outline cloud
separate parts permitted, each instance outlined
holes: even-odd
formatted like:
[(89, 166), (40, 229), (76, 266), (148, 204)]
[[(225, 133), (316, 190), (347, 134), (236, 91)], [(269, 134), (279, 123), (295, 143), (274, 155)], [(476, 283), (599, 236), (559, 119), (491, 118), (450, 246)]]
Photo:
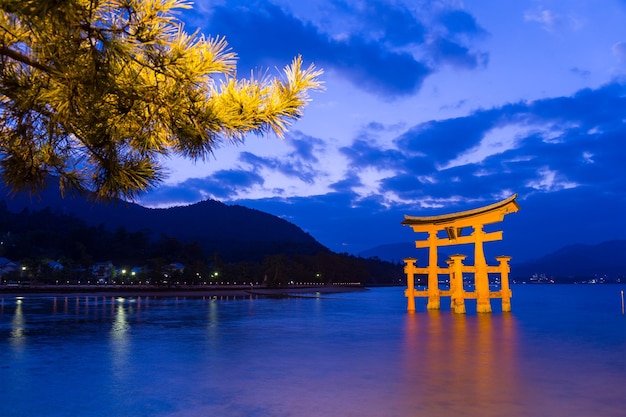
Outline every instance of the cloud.
[(618, 62), (622, 63), (626, 63), (626, 42), (622, 41), (615, 43), (612, 47), (612, 51)]
[(473, 40), (482, 38), (488, 35), (487, 31), (481, 27), (473, 16), (464, 10), (456, 9), (448, 9), (439, 13), (435, 18), (436, 24), (430, 27), (430, 40), (426, 43), (430, 59), (436, 63), (435, 67), (442, 65), (449, 65), (455, 68), (470, 70), (487, 67), (490, 54), (473, 49), (470, 45)]
[[(421, 123), (387, 141), (380, 138), (397, 129), (373, 122), (355, 136), (351, 144), (338, 148), (339, 155), (348, 163), (333, 166), (327, 162), (328, 145), (322, 140), (297, 132), (285, 142), (292, 148), (285, 155), (268, 157), (242, 151), (236, 166), (229, 170), (218, 171), (210, 177), (186, 181), (176, 186), (163, 187), (152, 194), (152, 201), (168, 198), (174, 201), (195, 201), (199, 196), (228, 199), (235, 199), (250, 190), (262, 188), (277, 182), (268, 178), (291, 178), (323, 193), (324, 189), (351, 195), (357, 200), (378, 196), (387, 205), (408, 203), (420, 206), (432, 206), (448, 199), (483, 201), (501, 196), (507, 189), (525, 196), (537, 192), (548, 193), (570, 188), (594, 185), (602, 188), (604, 193), (621, 194), (626, 187), (622, 166), (625, 158), (623, 140), (626, 135), (626, 84), (612, 83), (596, 89), (584, 89), (570, 96), (515, 103), (475, 111), (467, 116)], [(283, 195), (281, 189), (265, 191)]]
[(353, 145), (341, 149), (350, 161), (351, 178), (361, 178), (359, 173), (367, 169), (378, 168), (389, 174), (379, 179), (376, 193), (383, 196), (395, 196), (395, 202), (411, 202), (420, 206), (432, 206), (434, 201), (452, 198), (478, 200), (502, 195), (505, 189), (525, 195), (540, 192), (551, 192), (594, 184), (603, 188), (605, 193), (622, 194), (620, 187), (626, 181), (620, 171), (624, 153), (622, 141), (626, 133), (626, 85), (613, 83), (594, 90), (584, 89), (571, 96), (515, 103), (474, 112), (468, 116), (424, 123), (409, 129), (394, 141), (396, 148), (383, 149), (362, 137), (355, 139)]
[(378, 94), (393, 97), (412, 94), (419, 90), (425, 78), (433, 72), (426, 64), (415, 59), (413, 55), (407, 52), (393, 51), (382, 47), (378, 44), (357, 37), (353, 37), (344, 42), (335, 43), (324, 51), (317, 51), (318, 61), (325, 67), (333, 67), (337, 70), (348, 80), (359, 88)]
[(588, 70), (581, 69), (577, 67), (574, 67), (570, 69), (570, 71), (571, 73), (579, 76), (582, 78), (588, 78), (591, 74), (592, 73)]
[(351, 26), (361, 29), (367, 26), (369, 38), (395, 46), (404, 46), (414, 44), (420, 44), (424, 42), (427, 29), (423, 23), (419, 21), (411, 10), (401, 3), (390, 4), (383, 1), (375, 1), (361, 2), (354, 5), (346, 1), (334, 1), (333, 5), (337, 8), (333, 12), (341, 15), (341, 23), (349, 21)]
[(315, 62), (317, 66), (338, 71), (343, 77), (358, 87), (377, 93), (395, 96), (409, 94), (418, 90), (424, 79), (431, 71), (425, 64), (418, 61), (409, 53), (392, 50), (379, 43), (360, 36), (351, 36), (345, 39), (334, 39), (311, 24), (297, 19), (271, 3), (263, 2), (254, 7), (216, 7), (211, 14), (211, 19), (207, 26), (212, 32), (225, 35), (229, 43), (241, 57), (240, 66), (246, 68), (287, 63), (295, 56), (301, 54), (306, 60)]
[(283, 160), (282, 158), (272, 157), (273, 158), (260, 157), (249, 152), (241, 152), (239, 160), (251, 167), (251, 170), (260, 174), (263, 169), (283, 174), (287, 177), (296, 178), (305, 183), (310, 184), (314, 183), (316, 178), (319, 173), (313, 166), (300, 159), (293, 159)]
[(532, 10), (527, 10), (524, 14), (524, 20), (528, 22), (537, 23), (546, 31), (550, 33), (556, 33), (565, 29), (576, 31), (585, 26), (586, 22), (571, 12), (566, 15), (543, 7), (539, 7)]
[(439, 20), (446, 29), (448, 33), (454, 37), (465, 36), (474, 37), (487, 35), (486, 30), (480, 26), (472, 15), (462, 10), (449, 10), (444, 12), (439, 16)]
[(363, 184), (357, 174), (353, 172), (349, 172), (343, 179), (332, 184), (330, 187), (334, 192), (345, 193), (351, 192), (356, 189), (362, 186)]
[(162, 202), (169, 202), (165, 205), (184, 205), (207, 199), (213, 199), (228, 200), (237, 198), (239, 193), (246, 190), (254, 187), (263, 185), (264, 179), (256, 173), (248, 170), (233, 169), (231, 170), (220, 170), (205, 178), (193, 178), (174, 185), (164, 185), (143, 195), (141, 199), (141, 204), (150, 207), (156, 207), (160, 206)]
[(325, 143), (321, 140), (311, 136), (305, 135), (298, 131), (288, 134), (284, 141), (287, 144), (294, 150), (278, 157), (262, 157), (246, 151), (239, 153), (239, 161), (248, 169), (262, 176), (262, 170), (279, 173), (289, 178), (295, 178), (308, 184), (313, 184), (320, 173), (316, 166), (319, 161), (317, 154), (323, 155), (325, 151)]
[(460, 153), (468, 151), (479, 144), (484, 134), (494, 126), (498, 119), (502, 117), (502, 110), (497, 111), (479, 111), (468, 117), (462, 117), (426, 122), (411, 128), (395, 140), (396, 146), (411, 155), (426, 156), (436, 164), (444, 164), (453, 159)]
[(488, 61), (488, 53), (474, 50), (469, 44), (470, 39), (484, 32), (470, 14), (459, 10), (449, 10), (437, 19), (419, 19), (413, 11), (400, 3), (370, 2), (353, 2), (337, 1), (330, 4), (336, 21), (345, 22), (344, 26), (329, 28), (324, 26), (324, 19), (313, 17), (306, 21), (299, 19), (295, 14), (268, 1), (250, 2), (229, 2), (225, 5), (217, 5), (210, 9), (203, 9), (207, 20), (204, 24), (208, 33), (225, 36), (230, 45), (240, 55), (239, 68), (245, 73), (251, 69), (285, 64), (300, 53), (305, 59), (343, 78), (358, 88), (389, 99), (408, 95), (419, 91), (425, 79), (444, 65), (449, 65), (462, 69), (473, 69), (485, 66)]
[(529, 10), (524, 13), (524, 21), (539, 23), (545, 31), (551, 32), (555, 30), (557, 26), (561, 24), (562, 20), (560, 16), (553, 11), (547, 9), (540, 8), (533, 10)]
[(474, 147), (458, 155), (441, 168), (448, 168), (480, 162), (493, 155), (497, 155), (511, 149), (515, 149), (518, 145), (522, 138), (535, 129), (536, 127), (521, 123), (512, 123), (502, 126), (497, 126), (487, 131), (485, 131), (479, 143)]
[(368, 2), (356, 8), (351, 8), (344, 3), (343, 12), (360, 22), (361, 28), (369, 39), (374, 39), (392, 46), (405, 47), (412, 45), (421, 46), (423, 61), (429, 63), (428, 67), (433, 72), (437, 71), (440, 65), (450, 65), (463, 69), (473, 69), (486, 65), (488, 61), (488, 54), (474, 50), (467, 45), (471, 39), (479, 38), (488, 34), (467, 11), (456, 9), (445, 9), (441, 12), (429, 9), (428, 3), (423, 5), (422, 12), (427, 9), (427, 15), (420, 20), (414, 13), (401, 3), (389, 4), (385, 2)]
[(378, 146), (362, 138), (356, 140), (349, 146), (340, 148), (339, 151), (349, 159), (351, 168), (362, 169), (369, 167), (375, 167), (381, 169), (386, 169), (397, 166), (398, 162), (404, 159), (402, 152), (395, 149), (382, 149)]
[(547, 167), (541, 167), (537, 173), (539, 175), (535, 179), (528, 181), (524, 186), (541, 191), (556, 191), (564, 189), (576, 188), (579, 184), (570, 181), (561, 174), (556, 171), (552, 170)]
[(457, 68), (469, 69), (473, 69), (487, 66), (489, 55), (485, 53), (475, 52), (472, 51), (467, 47), (447, 39), (436, 39), (429, 45), (429, 49), (434, 60), (439, 64), (447, 64)]
[(303, 134), (302, 132), (297, 131), (287, 135), (285, 141), (293, 146), (294, 150), (291, 154), (292, 157), (296, 157), (305, 161), (314, 163), (319, 161), (316, 155), (317, 152), (321, 152), (325, 146), (324, 140)]
[(593, 128), (612, 129), (623, 125), (624, 118), (626, 86), (618, 82), (614, 82), (595, 89), (584, 89), (577, 92), (571, 97), (561, 97), (539, 100), (531, 103), (528, 108), (537, 117), (560, 121), (579, 122), (582, 132)]

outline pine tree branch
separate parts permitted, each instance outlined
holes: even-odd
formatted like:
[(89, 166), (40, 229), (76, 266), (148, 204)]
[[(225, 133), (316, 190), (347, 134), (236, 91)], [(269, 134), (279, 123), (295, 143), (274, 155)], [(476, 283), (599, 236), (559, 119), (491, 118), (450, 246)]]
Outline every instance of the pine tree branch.
[(28, 57), (17, 51), (11, 49), (3, 45), (0, 48), (0, 55), (8, 57), (34, 68), (38, 69), (47, 73), (51, 72), (50, 68), (37, 62), (32, 60)]

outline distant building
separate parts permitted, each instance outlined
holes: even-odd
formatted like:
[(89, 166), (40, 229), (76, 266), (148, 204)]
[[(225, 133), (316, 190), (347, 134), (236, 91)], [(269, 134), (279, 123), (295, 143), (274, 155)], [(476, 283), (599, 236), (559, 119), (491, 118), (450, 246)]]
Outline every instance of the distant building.
[(171, 273), (177, 273), (182, 274), (184, 271), (185, 266), (181, 263), (175, 262), (177, 263), (172, 263), (166, 266), (164, 269)]
[(97, 279), (99, 283), (107, 283), (114, 277), (115, 273), (115, 266), (109, 261), (105, 262), (98, 262), (91, 267), (91, 271), (93, 276)]

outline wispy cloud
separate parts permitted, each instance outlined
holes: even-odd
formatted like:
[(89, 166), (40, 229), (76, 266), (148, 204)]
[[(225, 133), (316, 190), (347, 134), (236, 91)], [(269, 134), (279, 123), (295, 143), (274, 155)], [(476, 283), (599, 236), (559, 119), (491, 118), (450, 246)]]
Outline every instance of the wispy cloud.
[(621, 63), (626, 63), (626, 42), (622, 41), (615, 43), (612, 47), (612, 51), (617, 60)]
[(585, 19), (581, 18), (570, 12), (563, 13), (557, 12), (557, 11), (539, 6), (539, 7), (532, 9), (526, 11), (523, 16), (525, 21), (538, 24), (546, 31), (550, 33), (557, 33), (563, 30), (567, 30), (578, 31), (586, 25)]

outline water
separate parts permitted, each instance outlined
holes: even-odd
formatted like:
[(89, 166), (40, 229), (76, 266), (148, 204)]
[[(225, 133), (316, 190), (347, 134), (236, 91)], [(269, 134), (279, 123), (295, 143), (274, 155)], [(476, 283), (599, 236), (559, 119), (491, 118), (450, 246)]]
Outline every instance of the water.
[(311, 298), (179, 298), (79, 296), (57, 297), (0, 295), (0, 417), (51, 416), (111, 417), (124, 416), (177, 417), (189, 416), (302, 417), (515, 416), (625, 416), (626, 412), (626, 319), (621, 313), (620, 291), (626, 287), (609, 285), (563, 286), (513, 286), (513, 313), (498, 313), (498, 300), (493, 300), (494, 314), (478, 315), (469, 299), (467, 316), (453, 315), (449, 310), (426, 312), (424, 299), (417, 299), (417, 314), (408, 315), (402, 288), (384, 288), (341, 294), (311, 294)]

